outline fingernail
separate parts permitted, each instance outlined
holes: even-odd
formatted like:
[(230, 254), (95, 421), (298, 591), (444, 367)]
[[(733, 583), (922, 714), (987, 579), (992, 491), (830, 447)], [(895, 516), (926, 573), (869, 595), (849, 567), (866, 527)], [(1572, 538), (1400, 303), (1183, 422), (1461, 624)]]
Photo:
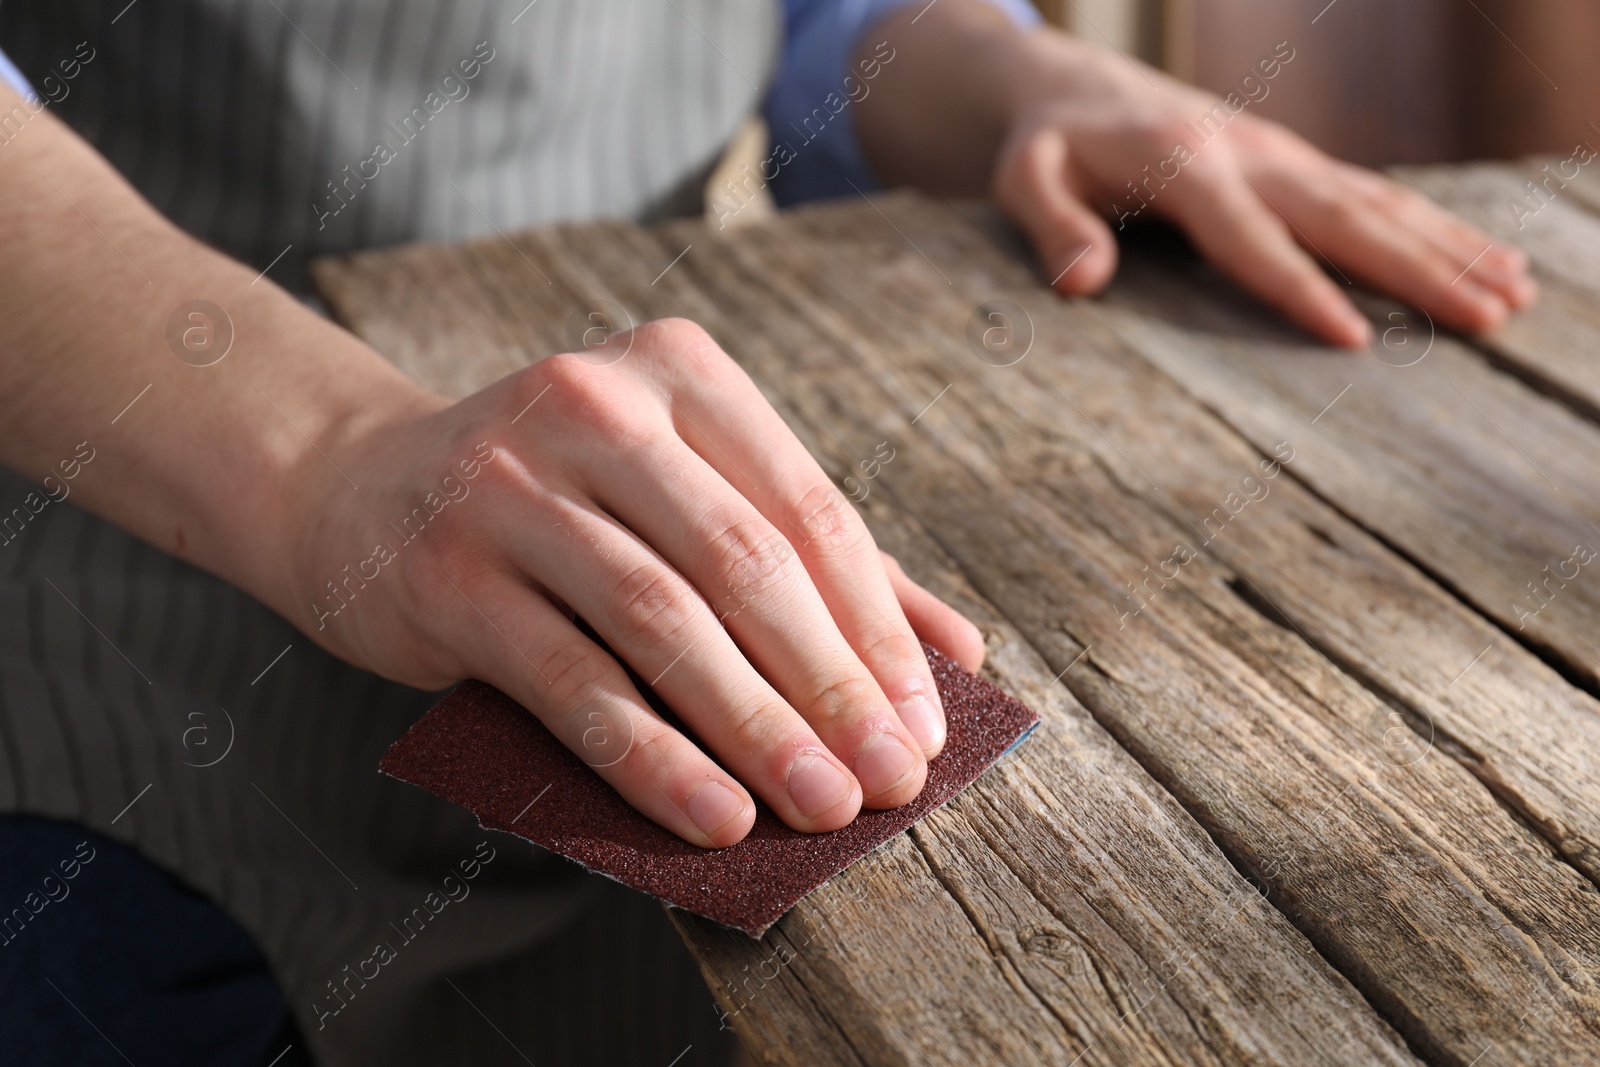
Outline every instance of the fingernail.
[(926, 754), (931, 754), (939, 750), (945, 740), (946, 728), (943, 715), (927, 696), (916, 694), (902, 701), (896, 709), (901, 721)]
[(692, 822), (709, 838), (717, 831), (740, 814), (744, 806), (740, 797), (730, 789), (718, 781), (712, 780), (704, 783), (687, 799), (686, 810)]
[(880, 733), (869, 738), (858, 751), (854, 768), (856, 778), (861, 784), (865, 798), (869, 799), (892, 789), (903, 781), (914, 769), (917, 759), (898, 737), (890, 733)]
[(827, 811), (849, 797), (852, 790), (851, 782), (844, 772), (827, 759), (812, 753), (803, 753), (792, 762), (787, 778), (787, 784), (791, 797), (801, 814), (807, 818), (813, 818)]

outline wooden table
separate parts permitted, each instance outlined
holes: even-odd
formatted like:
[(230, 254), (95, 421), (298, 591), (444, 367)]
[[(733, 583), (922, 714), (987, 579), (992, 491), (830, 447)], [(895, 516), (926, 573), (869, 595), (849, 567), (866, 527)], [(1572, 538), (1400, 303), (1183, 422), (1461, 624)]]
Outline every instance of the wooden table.
[[(458, 396), (545, 355), (572, 348), (568, 321), (609, 300), (638, 320), (676, 314), (697, 319), (741, 362), (832, 475), (855, 491), (880, 543), (985, 629), (990, 677), (1041, 712), (1039, 734), (954, 802), (808, 898), (760, 942), (683, 914), (675, 917), (725, 1012), (759, 1062), (777, 1064), (1571, 1064), (1600, 1062), (1600, 287), (1600, 181), (1586, 175), (1519, 229), (1510, 208), (1531, 168), (1499, 165), (1406, 173), (1407, 179), (1533, 255), (1545, 290), (1541, 305), (1477, 345), (1434, 331), (1421, 313), (1362, 297), (1384, 336), (1370, 356), (1313, 345), (1167, 241), (1134, 248), (1102, 300), (1061, 300), (1043, 285), (1013, 236), (987, 215), (897, 194), (832, 204), (721, 232), (694, 220), (651, 230), (598, 222), (444, 247), (404, 247), (321, 264), (317, 279), (334, 313), (412, 374)], [(1010, 301), (1012, 337), (981, 337), (994, 301)], [(868, 480), (860, 467), (887, 440), (895, 456)]]

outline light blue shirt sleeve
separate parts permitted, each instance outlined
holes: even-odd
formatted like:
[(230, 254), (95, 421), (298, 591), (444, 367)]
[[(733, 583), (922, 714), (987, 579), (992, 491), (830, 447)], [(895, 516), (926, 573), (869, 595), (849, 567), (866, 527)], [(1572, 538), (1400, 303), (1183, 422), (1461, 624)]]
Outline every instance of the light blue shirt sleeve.
[[(893, 49), (885, 45), (882, 56), (868, 51), (865, 70), (851, 66), (865, 33), (894, 10), (912, 4), (932, 6), (925, 0), (783, 0), (785, 31), (777, 78), (762, 108), (774, 149), (762, 173), (780, 206), (810, 199), (848, 195), (880, 187), (857, 145), (853, 105), (871, 93), (873, 78), (891, 74)], [(1021, 27), (1032, 28), (1042, 21), (1029, 0), (987, 0), (1005, 12)]]
[(25, 98), (34, 95), (34, 91), (27, 79), (4, 53), (0, 51), (0, 80), (12, 88)]

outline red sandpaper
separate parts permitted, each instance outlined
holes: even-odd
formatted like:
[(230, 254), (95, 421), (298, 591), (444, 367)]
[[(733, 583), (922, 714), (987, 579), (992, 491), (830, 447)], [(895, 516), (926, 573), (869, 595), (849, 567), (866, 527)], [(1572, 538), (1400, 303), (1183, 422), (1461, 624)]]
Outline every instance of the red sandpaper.
[(632, 809), (599, 775), (562, 745), (535, 717), (500, 691), (480, 682), (464, 682), (437, 704), (386, 752), (379, 770), (470, 809), (484, 827), (514, 834), (678, 907), (743, 930), (756, 938), (812, 890), (953, 798), (1036, 726), (1039, 718), (1028, 707), (924, 645), (948, 719), (947, 746), (930, 764), (926, 787), (912, 802), (892, 810), (863, 810), (850, 825), (829, 833), (805, 834), (787, 827), (758, 799), (755, 823), (746, 838), (731, 847), (710, 850), (689, 844)]

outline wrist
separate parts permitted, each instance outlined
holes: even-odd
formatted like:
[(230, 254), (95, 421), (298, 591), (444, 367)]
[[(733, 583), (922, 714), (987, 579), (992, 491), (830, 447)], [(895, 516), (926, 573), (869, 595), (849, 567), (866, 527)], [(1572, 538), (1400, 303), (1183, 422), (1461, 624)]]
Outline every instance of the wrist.
[(1102, 107), (1135, 95), (1151, 81), (1163, 75), (1115, 52), (1048, 27), (1026, 35), (1013, 47), (1008, 61), (997, 73), (997, 82), (1004, 101), (1008, 130), (1046, 106), (1081, 104)]
[[(306, 311), (285, 293), (272, 294), (287, 307), (262, 307), (262, 322), (272, 324), (273, 346), (281, 355), (278, 373), (250, 375), (242, 399), (260, 430), (241, 441), (245, 453), (229, 463), (239, 473), (225, 490), (209, 495), (204, 523), (212, 528), (225, 559), (216, 563), (199, 560), (302, 627), (306, 592), (314, 582), (315, 560), (331, 516), (362, 507), (362, 491), (373, 498), (382, 459), (370, 443), (388, 430), (448, 406), (448, 401), (421, 388), (358, 339), (337, 326)], [(315, 360), (288, 357), (288, 353), (316, 352)]]
[(1009, 132), (1027, 85), (1017, 69), (1019, 58), (1033, 66), (1036, 36), (1059, 36), (1048, 30), (1030, 30), (1018, 25), (1008, 13), (986, 0), (945, 0), (935, 5), (910, 4), (897, 8), (860, 37), (854, 59), (857, 64), (868, 60), (869, 42), (887, 41), (895, 51), (893, 74), (879, 78), (855, 115), (857, 141), (875, 175), (886, 185), (907, 184), (936, 195), (973, 196), (984, 193), (992, 162)]

